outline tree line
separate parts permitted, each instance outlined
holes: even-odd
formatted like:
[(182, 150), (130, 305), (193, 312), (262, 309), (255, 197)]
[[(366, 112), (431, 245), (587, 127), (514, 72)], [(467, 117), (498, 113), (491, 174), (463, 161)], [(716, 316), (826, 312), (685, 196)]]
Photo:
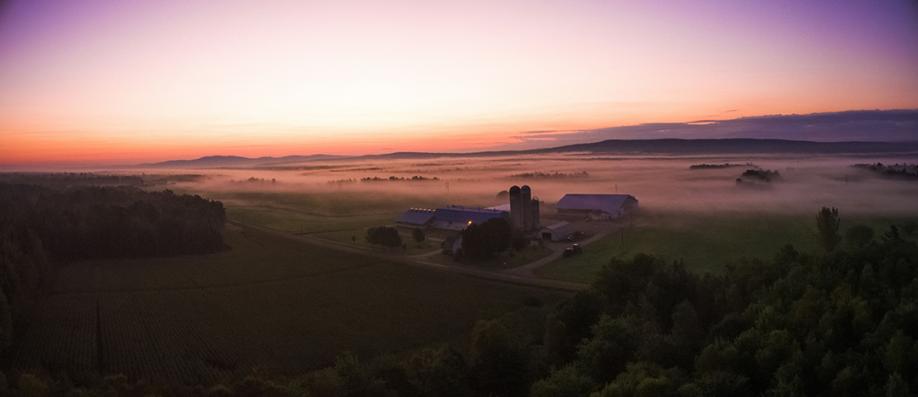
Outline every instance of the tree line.
[(215, 252), (224, 248), (222, 235), (225, 213), (222, 203), (190, 195), (177, 195), (171, 191), (151, 192), (128, 186), (85, 186), (63, 187), (0, 183), (0, 353), (12, 344), (15, 332), (20, 328), (45, 289), (54, 277), (56, 264), (87, 259), (161, 256)]

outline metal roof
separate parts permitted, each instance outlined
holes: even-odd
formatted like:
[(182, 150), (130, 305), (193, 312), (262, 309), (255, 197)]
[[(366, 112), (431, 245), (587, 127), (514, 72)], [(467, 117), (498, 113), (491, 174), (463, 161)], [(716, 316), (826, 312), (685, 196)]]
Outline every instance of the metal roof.
[(492, 209), (451, 206), (449, 207), (439, 208), (435, 210), (434, 215), (436, 222), (440, 222), (466, 224), (470, 221), (473, 223), (483, 223), (491, 219), (503, 217), (507, 215), (506, 211), (496, 210)]
[(497, 206), (487, 207), (487, 209), (491, 209), (496, 210), (509, 212), (511, 209), (511, 205), (508, 203), (504, 204), (498, 205)]
[(411, 208), (403, 213), (397, 218), (396, 222), (399, 223), (413, 225), (426, 225), (434, 216), (435, 210), (420, 208)]
[(546, 226), (543, 227), (543, 230), (553, 231), (558, 231), (563, 230), (569, 227), (570, 223), (565, 221), (562, 221)]
[(637, 199), (631, 195), (625, 194), (566, 194), (556, 205), (556, 209), (583, 210), (589, 210), (600, 211), (612, 214), (619, 213), (627, 202), (637, 203)]

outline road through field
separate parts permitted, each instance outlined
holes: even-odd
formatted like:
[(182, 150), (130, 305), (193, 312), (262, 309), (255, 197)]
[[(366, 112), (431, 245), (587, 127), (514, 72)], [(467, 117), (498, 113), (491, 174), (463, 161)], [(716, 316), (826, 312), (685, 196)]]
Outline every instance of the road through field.
[[(539, 278), (534, 272), (538, 269), (561, 258), (563, 254), (563, 248), (560, 249), (555, 249), (552, 254), (524, 265), (505, 270), (504, 273), (511, 274), (522, 277), (531, 278)], [(609, 230), (594, 235), (577, 243), (584, 246), (601, 239), (609, 234), (614, 230)]]

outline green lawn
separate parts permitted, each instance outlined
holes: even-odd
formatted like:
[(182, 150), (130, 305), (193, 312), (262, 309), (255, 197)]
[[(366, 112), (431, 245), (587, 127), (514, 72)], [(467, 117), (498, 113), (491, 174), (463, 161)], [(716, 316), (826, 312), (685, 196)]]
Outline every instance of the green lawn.
[[(713, 213), (645, 213), (636, 218), (632, 226), (626, 223), (621, 229), (585, 247), (582, 255), (570, 258), (562, 258), (538, 270), (537, 274), (549, 278), (580, 282), (591, 282), (598, 270), (612, 258), (626, 258), (638, 253), (649, 253), (673, 260), (682, 259), (690, 270), (701, 272), (719, 272), (726, 264), (739, 262), (744, 258), (771, 258), (784, 244), (791, 244), (803, 252), (820, 252), (814, 216), (765, 213), (751, 214), (721, 214)], [(842, 229), (860, 223), (873, 227), (878, 236), (888, 228), (890, 224), (904, 222), (903, 218), (877, 216), (868, 218), (862, 217), (845, 218), (842, 214)]]
[(218, 381), (225, 376), (245, 374), (255, 368), (280, 373), (295, 373), (332, 364), (336, 354), (350, 350), (366, 356), (409, 349), (433, 343), (464, 343), (471, 327), (477, 319), (499, 317), (528, 307), (524, 303), (535, 299), (549, 306), (567, 294), (506, 284), (395, 263), (309, 245), (251, 229), (229, 226), (225, 238), (231, 250), (209, 255), (162, 258), (81, 262), (63, 268), (50, 296), (42, 303), (32, 326), (22, 334), (23, 339), (13, 361), (18, 369), (39, 365), (52, 370), (65, 370), (76, 375), (93, 373), (101, 361), (104, 372), (184, 382)]

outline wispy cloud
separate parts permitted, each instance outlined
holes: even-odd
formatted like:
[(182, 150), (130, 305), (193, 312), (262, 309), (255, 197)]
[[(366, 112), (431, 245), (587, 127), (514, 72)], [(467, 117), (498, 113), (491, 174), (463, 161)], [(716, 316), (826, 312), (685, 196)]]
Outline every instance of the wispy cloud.
[[(499, 149), (523, 149), (600, 141), (608, 139), (642, 139), (675, 138), (693, 139), (708, 138), (763, 138), (826, 141), (918, 141), (918, 109), (900, 110), (865, 110), (825, 113), (757, 116), (720, 120), (711, 118), (679, 123), (650, 123), (628, 126), (621, 126), (578, 131), (562, 131), (546, 130), (521, 132), (516, 137), (519, 142), (509, 145), (501, 145)], [(733, 112), (737, 109), (731, 109), (725, 112)]]

